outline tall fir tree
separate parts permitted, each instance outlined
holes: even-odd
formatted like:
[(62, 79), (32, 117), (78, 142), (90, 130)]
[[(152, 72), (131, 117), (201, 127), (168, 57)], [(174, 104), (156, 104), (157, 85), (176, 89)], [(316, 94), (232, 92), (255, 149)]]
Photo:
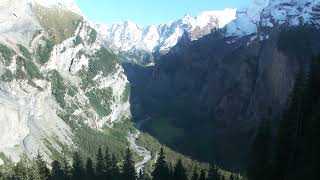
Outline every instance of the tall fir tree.
[(104, 168), (105, 178), (107, 179), (111, 179), (112, 173), (112, 165), (111, 158), (108, 148), (106, 148), (104, 159), (105, 169)]
[(270, 148), (271, 140), (271, 130), (270, 123), (271, 111), (269, 111), (267, 116), (269, 117), (263, 119), (260, 123), (259, 127), (252, 145), (252, 149), (250, 153), (250, 158), (248, 168), (248, 176), (250, 180), (268, 180), (272, 179), (270, 175), (272, 174), (272, 169), (270, 160), (271, 156), (271, 151), (270, 153), (271, 147)]
[(46, 163), (43, 159), (42, 155), (41, 155), (39, 151), (38, 154), (35, 159), (36, 164), (37, 164), (39, 175), (41, 180), (48, 180), (50, 176), (50, 172), (49, 168), (48, 168)]
[(95, 173), (94, 166), (93, 162), (91, 158), (87, 158), (86, 165), (86, 169), (85, 167), (86, 171), (86, 180), (90, 180), (95, 179)]
[(84, 180), (85, 178), (85, 169), (83, 163), (83, 161), (79, 153), (78, 152), (74, 152), (73, 156), (72, 171), (72, 180)]
[(179, 159), (174, 168), (173, 177), (174, 180), (186, 180), (187, 178), (187, 173), (185, 168), (182, 163), (181, 159)]
[(70, 180), (71, 178), (71, 167), (66, 157), (64, 157), (63, 160), (63, 167), (62, 167), (64, 175), (64, 179), (62, 180)]
[(140, 170), (138, 176), (138, 178), (136, 179), (140, 180), (144, 180), (145, 179), (144, 174), (142, 170)]
[(20, 160), (14, 167), (14, 174), (12, 178), (12, 179), (17, 180), (25, 180), (27, 176), (27, 166), (24, 161)]
[(235, 180), (235, 178), (233, 174), (231, 174), (229, 178), (229, 180)]
[(295, 174), (297, 161), (296, 160), (301, 138), (301, 131), (305, 107), (304, 106), (304, 94), (306, 86), (306, 80), (304, 70), (302, 66), (296, 76), (295, 84), (291, 94), (288, 99), (287, 106), (283, 112), (282, 117), (278, 131), (276, 141), (275, 164), (274, 175), (273, 179), (278, 180), (289, 179), (294, 177), (290, 175)]
[(164, 151), (162, 146), (159, 152), (157, 162), (156, 162), (154, 171), (152, 172), (153, 180), (158, 180), (169, 179), (169, 173), (170, 175), (169, 169), (167, 163), (165, 159), (165, 156)]
[(51, 173), (50, 180), (63, 180), (65, 179), (63, 170), (59, 161), (55, 160), (51, 163)]
[(118, 163), (117, 159), (114, 154), (112, 154), (111, 161), (111, 174), (112, 178), (110, 179), (114, 180), (118, 180), (120, 177), (121, 176), (119, 166), (116, 164)]
[(217, 167), (212, 165), (212, 167), (211, 165), (208, 173), (208, 178), (206, 179), (211, 180), (220, 180), (220, 178), (221, 178), (219, 173)]
[(199, 175), (197, 171), (197, 168), (194, 168), (193, 173), (191, 179), (192, 180), (198, 180), (199, 179)]
[(126, 151), (126, 152), (123, 165), (122, 178), (125, 180), (136, 180), (137, 177), (135, 169), (135, 164), (133, 160), (133, 156), (131, 151), (129, 147), (128, 147)]
[(206, 171), (205, 170), (201, 170), (199, 178), (199, 180), (206, 180), (207, 179), (206, 176)]
[(101, 148), (99, 147), (97, 152), (96, 159), (96, 171), (97, 179), (99, 180), (103, 180), (104, 178), (105, 170), (104, 172), (105, 168), (105, 163), (103, 154)]

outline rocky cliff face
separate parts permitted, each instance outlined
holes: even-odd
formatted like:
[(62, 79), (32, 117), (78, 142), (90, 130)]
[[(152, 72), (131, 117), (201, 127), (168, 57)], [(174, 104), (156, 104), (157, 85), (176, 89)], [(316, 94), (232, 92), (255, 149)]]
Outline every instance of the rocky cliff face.
[[(272, 110), (275, 126), (293, 85), (297, 69), (308, 67), (311, 56), (319, 53), (319, 45), (318, 16), (316, 12), (318, 5), (318, 1), (256, 1), (247, 11), (237, 13), (237, 19), (220, 31), (215, 32), (196, 41), (192, 41), (186, 36), (182, 37), (178, 44), (167, 54), (159, 58), (153, 68), (146, 70), (138, 70), (133, 73), (138, 74), (147, 73), (142, 81), (128, 77), (134, 85), (132, 99), (136, 99), (135, 106), (137, 110), (134, 115), (148, 114), (156, 119), (163, 117), (174, 119), (171, 125), (175, 127), (184, 129), (184, 138), (174, 138), (171, 142), (161, 139), (175, 148), (205, 160), (211, 155), (211, 160), (222, 164), (230, 168), (239, 168), (244, 167), (250, 141), (260, 120), (267, 117), (268, 109)], [(146, 130), (156, 135), (157, 129), (147, 125)]]
[(99, 130), (105, 126), (110, 126), (115, 122), (130, 116), (129, 93), (129, 84), (121, 66), (118, 62), (116, 55), (102, 46), (102, 39), (87, 21), (83, 19), (78, 9), (72, 1), (61, 1), (23, 0), (19, 1), (5, 0), (0, 2), (0, 115), (0, 152), (14, 161), (18, 161), (20, 154), (25, 153), (32, 158), (39, 150), (48, 161), (67, 147), (71, 149), (76, 149), (78, 145), (76, 142), (78, 137), (74, 137), (74, 130), (85, 125), (93, 129)]

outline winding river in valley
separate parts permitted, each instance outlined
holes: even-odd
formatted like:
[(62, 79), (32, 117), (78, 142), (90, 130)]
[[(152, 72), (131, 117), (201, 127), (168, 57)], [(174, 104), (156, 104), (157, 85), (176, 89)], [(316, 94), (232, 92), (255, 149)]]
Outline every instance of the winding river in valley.
[(136, 125), (135, 124), (137, 130), (134, 132), (129, 132), (129, 134), (127, 138), (130, 145), (130, 148), (140, 156), (138, 157), (143, 157), (143, 159), (135, 164), (135, 168), (137, 173), (139, 173), (142, 169), (142, 172), (145, 166), (151, 159), (151, 152), (144, 147), (140, 146), (137, 144), (137, 140), (142, 132), (138, 129), (140, 129), (143, 123), (144, 123), (150, 119), (150, 117), (148, 117), (144, 119), (137, 122)]

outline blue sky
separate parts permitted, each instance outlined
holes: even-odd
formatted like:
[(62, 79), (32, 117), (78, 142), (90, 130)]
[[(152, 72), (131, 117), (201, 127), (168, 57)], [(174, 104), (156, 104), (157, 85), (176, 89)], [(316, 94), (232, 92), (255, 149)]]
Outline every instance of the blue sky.
[(80, 7), (83, 13), (90, 19), (97, 22), (103, 22), (109, 24), (123, 21), (128, 20), (135, 22), (141, 25), (154, 24), (164, 23), (168, 21), (177, 19), (182, 17), (186, 14), (194, 16), (198, 14), (203, 11), (210, 10), (221, 10), (225, 8), (242, 8), (248, 6), (252, 0), (75, 0)]

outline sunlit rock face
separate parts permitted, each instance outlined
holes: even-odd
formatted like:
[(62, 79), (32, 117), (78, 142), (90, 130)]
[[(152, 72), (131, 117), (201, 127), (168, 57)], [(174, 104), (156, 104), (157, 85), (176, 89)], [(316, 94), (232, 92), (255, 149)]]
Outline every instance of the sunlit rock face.
[[(74, 128), (79, 128), (81, 124), (85, 124), (95, 130), (99, 130), (106, 126), (112, 126), (114, 122), (118, 122), (125, 118), (130, 117), (130, 109), (129, 98), (130, 86), (122, 68), (115, 54), (103, 46), (103, 40), (93, 27), (83, 18), (79, 9), (73, 1), (52, 0), (48, 1), (36, 0), (5, 0), (0, 2), (0, 130), (0, 151), (7, 157), (17, 162), (22, 154), (26, 154), (30, 157), (34, 157), (39, 151), (44, 155), (45, 159), (49, 161), (65, 149), (77, 149), (77, 144), (75, 143)], [(1, 159), (0, 164), (5, 160)]]

